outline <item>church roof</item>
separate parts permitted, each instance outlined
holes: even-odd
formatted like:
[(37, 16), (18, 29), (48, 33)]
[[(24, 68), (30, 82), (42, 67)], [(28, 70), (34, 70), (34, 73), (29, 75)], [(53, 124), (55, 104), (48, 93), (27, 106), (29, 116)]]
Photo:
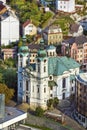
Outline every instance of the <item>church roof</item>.
[(52, 45), (49, 46), (45, 49), (47, 50), (51, 50), (56, 49), (56, 47)]
[(70, 71), (70, 69), (72, 69), (76, 68), (80, 66), (80, 64), (79, 64), (74, 60), (72, 58), (64, 57), (49, 57), (48, 62), (48, 74), (51, 75), (51, 74), (56, 76), (61, 75), (66, 71)]
[(41, 48), (38, 52), (38, 56), (37, 57), (43, 58), (47, 56), (46, 50), (44, 50), (42, 49), (41, 51)]
[(23, 56), (30, 54), (29, 53), (29, 51), (28, 46), (21, 46), (19, 50), (19, 53)]

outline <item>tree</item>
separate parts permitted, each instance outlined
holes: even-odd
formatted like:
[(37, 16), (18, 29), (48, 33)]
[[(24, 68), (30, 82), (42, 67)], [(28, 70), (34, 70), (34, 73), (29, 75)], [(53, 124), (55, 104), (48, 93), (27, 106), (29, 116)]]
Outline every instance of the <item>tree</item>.
[(38, 106), (35, 111), (36, 116), (40, 116), (41, 117), (43, 115), (44, 111), (40, 106)]
[(16, 59), (10, 58), (8, 59), (7, 59), (3, 62), (9, 67), (15, 67), (16, 65)]
[(53, 107), (56, 108), (59, 102), (59, 100), (56, 96), (54, 99), (49, 99), (47, 102), (48, 109), (53, 108)]
[(17, 77), (16, 70), (15, 70), (11, 68), (12, 69), (6, 69), (3, 74), (4, 83), (10, 88), (16, 88), (17, 82)]
[(52, 108), (53, 104), (53, 99), (49, 99), (47, 102), (47, 105), (48, 109)]
[(5, 84), (1, 84), (0, 82), (0, 92), (1, 94), (5, 94), (5, 103), (8, 103), (11, 98), (12, 100), (12, 98), (14, 95), (14, 89), (9, 89)]
[(53, 107), (56, 108), (59, 102), (59, 100), (56, 96), (53, 101)]

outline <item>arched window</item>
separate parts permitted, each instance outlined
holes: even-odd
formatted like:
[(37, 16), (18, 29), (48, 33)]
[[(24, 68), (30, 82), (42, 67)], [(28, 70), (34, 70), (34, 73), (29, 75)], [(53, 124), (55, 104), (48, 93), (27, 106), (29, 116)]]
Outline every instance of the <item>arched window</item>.
[(46, 66), (44, 66), (44, 72), (46, 72)]

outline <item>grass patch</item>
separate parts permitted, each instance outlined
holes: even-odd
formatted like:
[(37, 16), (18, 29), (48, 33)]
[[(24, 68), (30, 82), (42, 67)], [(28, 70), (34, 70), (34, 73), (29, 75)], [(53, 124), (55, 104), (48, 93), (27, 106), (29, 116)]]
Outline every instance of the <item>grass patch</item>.
[(63, 32), (63, 34), (67, 35), (69, 31), (69, 27), (71, 23), (75, 23), (74, 22), (69, 16), (63, 16), (59, 17), (59, 18), (55, 20), (53, 24), (56, 25), (60, 25), (61, 28)]
[(43, 127), (44, 126), (39, 126), (31, 124), (24, 124), (31, 127), (38, 128), (42, 130), (53, 130), (51, 128)]

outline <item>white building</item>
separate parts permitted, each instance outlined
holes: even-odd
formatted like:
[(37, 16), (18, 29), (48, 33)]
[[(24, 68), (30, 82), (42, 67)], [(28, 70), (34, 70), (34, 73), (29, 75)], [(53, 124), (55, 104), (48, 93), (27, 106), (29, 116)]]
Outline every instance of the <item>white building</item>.
[(31, 22), (33, 21), (28, 20), (23, 24), (22, 29), (23, 27), (23, 35), (33, 35), (37, 34), (37, 27)]
[[(38, 105), (45, 109), (47, 108), (47, 100), (50, 100), (48, 99), (56, 97), (61, 100), (67, 98), (73, 93), (75, 92), (75, 81), (74, 79), (75, 75), (79, 73), (79, 66), (80, 66), (77, 62), (70, 58), (64, 57), (56, 57), (55, 55), (47, 56), (48, 49), (47, 51), (42, 49), (38, 51), (36, 59), (36, 63), (31, 65), (29, 62), (29, 55), (30, 55), (28, 51), (29, 50), (27, 46), (22, 46), (19, 51), (18, 56), (18, 101), (21, 102), (25, 102), (29, 103), (31, 108), (34, 108), (38, 106)], [(55, 54), (53, 51), (53, 50), (51, 47), (52, 52), (50, 53)]]
[(0, 0), (0, 2), (6, 3), (6, 0)]
[(75, 0), (56, 0), (56, 9), (57, 11), (61, 11), (71, 13), (75, 11)]
[(12, 11), (8, 11), (6, 12), (0, 16), (1, 20), (0, 21), (0, 33), (1, 31), (0, 36), (0, 44), (3, 45), (8, 45), (12, 42), (15, 42), (19, 40), (19, 20), (15, 14), (15, 13), (12, 12)]
[(83, 27), (80, 25), (76, 23), (72, 24), (71, 24), (69, 28), (69, 32), (68, 36), (78, 37), (79, 36), (83, 35)]
[(25, 119), (27, 118), (27, 113), (24, 112), (15, 108), (11, 107), (5, 107), (5, 111), (6, 109), (4, 118), (0, 118), (0, 130), (15, 130), (16, 128), (20, 123), (21, 121), (21, 123), (25, 123)]

